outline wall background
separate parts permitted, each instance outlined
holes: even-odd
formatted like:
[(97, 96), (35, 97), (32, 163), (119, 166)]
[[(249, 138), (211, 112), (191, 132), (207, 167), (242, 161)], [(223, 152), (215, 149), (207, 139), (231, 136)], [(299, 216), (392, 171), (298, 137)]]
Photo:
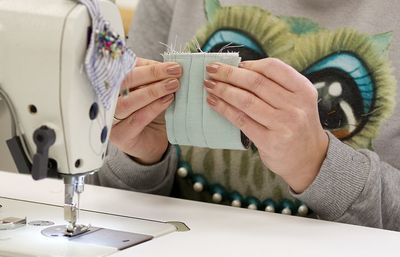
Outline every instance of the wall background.
[(134, 14), (136, 7), (139, 1), (140, 0), (116, 0), (116, 3), (120, 10), (124, 26), (125, 30), (125, 34), (127, 35), (129, 30), (130, 25), (132, 21), (132, 18)]

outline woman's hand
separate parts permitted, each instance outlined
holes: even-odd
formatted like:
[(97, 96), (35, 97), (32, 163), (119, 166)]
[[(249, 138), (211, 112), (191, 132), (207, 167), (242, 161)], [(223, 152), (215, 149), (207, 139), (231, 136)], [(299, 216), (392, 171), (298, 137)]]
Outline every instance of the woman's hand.
[(318, 94), (312, 83), (293, 68), (277, 59), (268, 58), (255, 61), (242, 62), (239, 68), (217, 63), (207, 66), (207, 70), (210, 80), (205, 80), (205, 85), (208, 92), (208, 103), (212, 108), (230, 121), (252, 140), (257, 147), (262, 160), (267, 167), (279, 175), (298, 193), (303, 192), (312, 182), (317, 175), (325, 157), (328, 146), (328, 137), (320, 123), (318, 112)]
[(159, 161), (167, 149), (168, 143), (165, 126), (164, 112), (174, 100), (174, 94), (180, 86), (178, 78), (182, 75), (182, 68), (176, 63), (161, 63), (154, 61), (138, 58), (136, 66), (126, 77), (121, 87), (121, 94), (119, 97), (114, 117), (114, 122), (110, 137), (111, 142), (124, 152), (132, 157), (140, 163), (148, 165), (153, 164)]

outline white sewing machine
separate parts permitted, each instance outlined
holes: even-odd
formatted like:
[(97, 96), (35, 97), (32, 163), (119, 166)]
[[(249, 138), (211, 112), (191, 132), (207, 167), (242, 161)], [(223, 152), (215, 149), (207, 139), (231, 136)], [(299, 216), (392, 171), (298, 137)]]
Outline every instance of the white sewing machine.
[[(107, 111), (98, 100), (85, 72), (84, 61), (92, 30), (90, 17), (86, 7), (74, 0), (1, 0), (0, 5), (0, 97), (7, 105), (12, 117), (11, 125), (13, 136), (7, 143), (17, 167), (20, 173), (31, 173), (34, 180), (38, 180), (51, 176), (59, 176), (63, 178), (65, 186), (64, 197), (64, 218), (68, 223), (64, 227), (62, 223), (45, 230), (36, 230), (37, 234), (32, 233), (32, 228), (26, 230), (26, 235), (16, 228), (27, 225), (25, 217), (31, 213), (19, 213), (17, 208), (15, 214), (9, 213), (10, 217), (0, 217), (0, 230), (13, 230), (11, 246), (19, 241), (29, 241), (29, 236), (38, 236), (44, 240), (49, 241), (43, 236), (67, 238), (67, 242), (87, 240), (94, 243), (105, 237), (128, 237), (123, 244), (108, 243), (98, 244), (122, 248), (130, 246), (150, 239), (155, 235), (175, 230), (175, 226), (148, 222), (138, 221), (138, 227), (144, 225), (154, 232), (141, 235), (125, 234), (119, 231), (107, 230), (78, 223), (80, 194), (84, 191), (84, 179), (86, 175), (95, 172), (102, 166), (105, 156), (117, 98), (112, 99), (112, 108)], [(118, 9), (111, 1), (101, 0), (100, 5), (104, 18), (109, 21), (113, 30), (123, 37), (124, 33), (121, 19)]]
[[(21, 173), (28, 173), (32, 170), (34, 179), (41, 179), (52, 173), (61, 174), (65, 184), (64, 192), (60, 181), (49, 179), (36, 182), (26, 175), (0, 172), (0, 257), (23, 256), (128, 256), (266, 256), (373, 256), (398, 253), (397, 244), (400, 239), (399, 233), (254, 211), (92, 186), (86, 186), (86, 193), (82, 195), (81, 209), (79, 221), (92, 227), (77, 224), (78, 199), (83, 191), (83, 179), (86, 174), (96, 171), (102, 166), (111, 125), (114, 108), (107, 111), (98, 103), (84, 71), (83, 62), (91, 26), (89, 16), (85, 7), (72, 0), (0, 0), (0, 87), (2, 94), (0, 101), (7, 102), (13, 117), (13, 124), (1, 124), (1, 130), (5, 126), (11, 126), (15, 138), (8, 142)], [(111, 2), (100, 0), (102, 11), (117, 32), (124, 35), (118, 10)], [(64, 226), (62, 212), (69, 226)]]
[[(76, 226), (78, 199), (84, 188), (84, 176), (99, 169), (102, 165), (106, 151), (116, 99), (111, 110), (107, 111), (96, 101), (96, 97), (86, 75), (83, 63), (91, 32), (91, 22), (86, 7), (74, 1), (37, 0), (33, 1), (9, 0), (0, 2), (0, 86), (1, 94), (10, 109), (14, 138), (7, 142), (18, 169), (22, 173), (31, 173), (35, 180), (46, 178), (49, 172), (61, 174), (65, 183), (65, 218), (69, 223), (70, 232)], [(100, 1), (104, 15), (113, 25), (117, 32), (123, 35), (123, 30), (119, 13), (115, 5), (108, 1)]]

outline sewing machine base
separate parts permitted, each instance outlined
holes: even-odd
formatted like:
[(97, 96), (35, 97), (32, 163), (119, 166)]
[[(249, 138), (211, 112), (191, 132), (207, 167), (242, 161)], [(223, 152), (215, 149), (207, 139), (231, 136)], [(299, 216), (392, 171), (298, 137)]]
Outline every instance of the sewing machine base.
[(42, 231), (42, 235), (49, 237), (59, 237), (70, 241), (82, 243), (98, 245), (107, 246), (121, 250), (134, 246), (152, 239), (152, 236), (128, 232), (95, 227), (90, 227), (87, 231), (76, 236), (70, 237), (65, 234), (65, 230), (66, 226), (62, 225), (47, 228)]
[(88, 224), (97, 225), (91, 227), (89, 231), (78, 236), (72, 237), (68, 237), (64, 235), (65, 226), (62, 217), (62, 207), (6, 198), (0, 198), (0, 202), (3, 207), (0, 210), (0, 218), (11, 217), (27, 217), (27, 221), (25, 225), (4, 230), (0, 230), (0, 256), (13, 257), (21, 256), (28, 257), (39, 256), (43, 257), (52, 256), (62, 257), (73, 256), (92, 257), (99, 256), (106, 256), (150, 240), (155, 240), (159, 237), (177, 231), (177, 228), (172, 224), (135, 218), (82, 210), (80, 213), (80, 219), (83, 223)]

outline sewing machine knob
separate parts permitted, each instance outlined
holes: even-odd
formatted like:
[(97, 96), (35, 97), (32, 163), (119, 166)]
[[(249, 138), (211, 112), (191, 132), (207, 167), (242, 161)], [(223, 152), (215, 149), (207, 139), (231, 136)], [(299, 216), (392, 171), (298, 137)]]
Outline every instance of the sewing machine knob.
[(49, 160), (48, 155), (50, 146), (53, 145), (56, 139), (56, 135), (54, 130), (46, 126), (42, 126), (35, 130), (33, 137), (35, 143), (37, 147), (36, 153), (33, 157), (32, 170), (32, 176), (34, 180), (42, 179), (47, 177), (48, 169), (48, 162)]
[(95, 101), (91, 106), (89, 112), (89, 116), (91, 120), (95, 120), (97, 118), (99, 111), (99, 107), (97, 103)]

